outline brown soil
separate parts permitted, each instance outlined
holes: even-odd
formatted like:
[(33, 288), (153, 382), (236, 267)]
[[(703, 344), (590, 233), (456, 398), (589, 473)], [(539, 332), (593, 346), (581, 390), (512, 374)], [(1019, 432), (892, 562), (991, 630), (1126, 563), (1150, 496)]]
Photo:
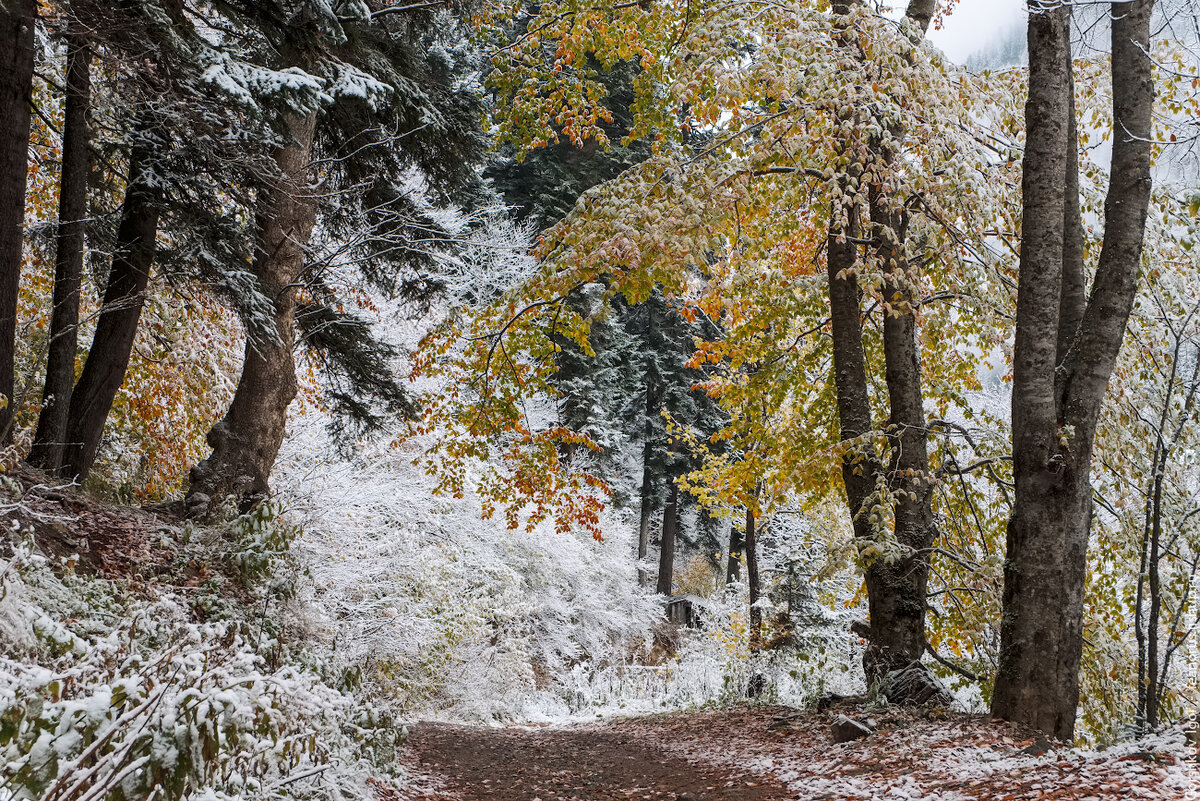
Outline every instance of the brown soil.
[(165, 573), (176, 552), (174, 537), (178, 532), (172, 521), (140, 509), (106, 503), (35, 470), (24, 468), (8, 476), (22, 486), (19, 499), (7, 491), (0, 494), (0, 519), (9, 533), (15, 525), (32, 530), (39, 549), (57, 565), (60, 560), (78, 555), (77, 572), (121, 579), (149, 579)]
[(653, 801), (776, 801), (792, 797), (782, 784), (750, 774), (744, 774), (689, 760), (683, 755), (667, 753), (651, 736), (616, 725), (546, 729), (493, 729), (422, 723), (409, 740), (409, 760), (414, 770), (427, 775), (423, 788), (417, 791), (416, 799), (476, 801), (623, 801), (634, 799)]
[[(768, 706), (666, 714), (572, 727), (499, 729), (420, 723), (403, 754), (411, 776), (407, 785), (379, 793), (381, 801), (777, 801), (873, 801), (884, 798), (961, 798), (976, 801), (1109, 801), (1136, 797), (1163, 801), (1200, 801), (1200, 753), (1146, 751), (1132, 744), (1104, 752), (1075, 752), (1061, 746), (1047, 752), (1036, 733), (982, 716), (899, 709), (865, 709), (848, 700), (825, 710), (801, 710)], [(878, 730), (864, 739), (835, 745), (831, 739), (830, 723), (840, 712), (872, 723)]]

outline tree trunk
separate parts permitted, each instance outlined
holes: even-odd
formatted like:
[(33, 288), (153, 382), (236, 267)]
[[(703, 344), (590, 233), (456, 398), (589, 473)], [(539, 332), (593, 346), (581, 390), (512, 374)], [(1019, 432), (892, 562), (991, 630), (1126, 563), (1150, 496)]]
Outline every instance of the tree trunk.
[(1008, 527), (1000, 659), (992, 712), (1000, 717), (1022, 720), (1047, 733), (1066, 738), (1072, 735), (1078, 691), (1078, 661), (1082, 632), (1082, 577), (1075, 568), (1086, 552), (1087, 524), (1090, 518), (1090, 488), (1075, 463), (1068, 464), (1059, 452), (1054, 384), (1064, 243), (1068, 149), (1069, 75), (1065, 56), (1069, 43), (1069, 13), (1065, 8), (1045, 13), (1031, 7), (1028, 32), (1030, 89), (1026, 107), (1027, 136), (1023, 167), (1022, 243), (1019, 276), (1012, 413), (1015, 501)]
[(869, 565), (865, 577), (869, 603), (871, 635), (864, 658), (871, 681), (920, 658), (925, 649), (925, 623), (927, 583), (929, 574), (928, 555), (936, 535), (932, 503), (933, 479), (929, 467), (915, 311), (917, 301), (911, 288), (917, 283), (904, 254), (904, 226), (898, 214), (886, 210), (885, 198), (873, 197), (872, 214), (876, 234), (885, 243), (878, 249), (885, 273), (883, 296), (894, 299), (884, 314), (883, 329), (886, 382), (891, 414), (886, 431), (890, 453), (887, 480), (893, 498), (894, 534), (903, 554), (893, 562), (877, 559)]
[[(864, 672), (870, 682), (921, 657), (925, 648), (924, 632), (929, 551), (935, 535), (919, 357), (915, 315), (916, 299), (911, 288), (917, 283), (905, 256), (905, 226), (901, 213), (894, 211), (881, 189), (899, 154), (895, 143), (885, 149), (877, 137), (870, 142), (874, 173), (869, 184), (872, 231), (886, 275), (884, 296), (890, 300), (884, 319), (884, 353), (891, 414), (887, 431), (891, 456), (886, 478), (894, 500), (894, 536), (906, 555), (891, 563), (876, 559), (867, 566), (865, 578), (870, 616), (868, 646), (864, 656)], [(858, 210), (847, 205), (845, 225), (838, 223), (836, 210), (828, 244), (828, 258), (835, 378), (843, 443), (858, 440), (843, 459), (843, 476), (856, 539), (865, 543), (878, 537), (867, 510), (882, 499), (875, 495), (883, 467), (873, 445), (863, 438), (873, 429), (862, 336), (861, 290), (854, 275), (859, 248), (850, 240), (859, 236)], [(922, 34), (927, 30), (936, 5), (931, 0), (915, 0), (908, 5), (907, 16)], [(846, 14), (855, 3), (834, 3), (834, 13)], [(903, 129), (891, 129), (890, 142), (902, 142)], [(850, 154), (857, 144), (849, 140), (844, 149)], [(853, 38), (842, 46), (858, 48)]]
[(231, 498), (239, 510), (245, 511), (269, 495), (269, 477), (285, 434), (288, 408), (297, 391), (294, 360), (296, 284), (305, 266), (305, 250), (315, 223), (316, 207), (309, 180), (309, 167), (316, 115), (301, 117), (290, 113), (284, 116), (292, 142), (275, 153), (282, 182), (264, 197), (258, 213), (259, 244), (253, 272), (265, 294), (273, 300), (274, 336), (248, 336), (242, 373), (229, 410), (207, 435), (214, 453), (191, 469), (188, 508), (190, 514), (207, 514)]
[(1149, 730), (1158, 725), (1160, 692), (1157, 680), (1159, 669), (1159, 651), (1158, 632), (1161, 613), (1161, 583), (1159, 565), (1162, 536), (1162, 497), (1163, 487), (1162, 472), (1166, 466), (1165, 454), (1156, 467), (1154, 482), (1152, 529), (1149, 547), (1148, 570), (1148, 585), (1150, 604), (1147, 625), (1146, 650), (1147, 654), (1146, 671), (1150, 681), (1149, 691), (1146, 696), (1145, 713), (1145, 725)]
[(1149, 56), (1149, 21), (1153, 0), (1113, 3), (1112, 48), (1114, 140), (1103, 244), (1092, 292), (1061, 366), (1057, 354), (1071, 315), (1063, 313), (1064, 260), (1069, 256), (1066, 189), (1069, 183), (1071, 95), (1069, 60), (1069, 9), (1044, 10), (1031, 0), (1029, 23), (1030, 93), (1026, 108), (1027, 135), (1023, 174), (1023, 222), (1013, 374), (1012, 414), (1015, 496), (1008, 528), (1000, 655), (992, 708), (996, 716), (1026, 724), (1066, 741), (1073, 738), (1079, 692), (1086, 557), (1092, 509), (1090, 462), (1098, 414), (1124, 334), (1135, 294), (1150, 190), (1150, 124), (1154, 90)]
[(95, 333), (80, 377), (72, 392), (62, 474), (81, 483), (87, 478), (97, 455), (107, 417), (125, 376), (132, 352), (151, 268), (155, 257), (157, 230), (160, 212), (161, 190), (155, 181), (147, 180), (146, 153), (142, 148), (135, 148), (130, 157), (129, 172), (114, 251)]
[(14, 436), (16, 315), (24, 242), (25, 197), (31, 113), (31, 97), (34, 62), (34, 31), (37, 9), (36, 0), (7, 0), (0, 8), (0, 118), (3, 122), (0, 126), (0, 397), (0, 447), (11, 444)]
[(657, 593), (666, 596), (671, 596), (673, 589), (673, 570), (677, 521), (678, 486), (672, 479), (667, 503), (664, 510), (660, 552), (660, 559), (657, 583)]
[(757, 606), (761, 591), (759, 568), (757, 558), (757, 538), (755, 514), (753, 508), (748, 506), (745, 515), (745, 550), (749, 597), (749, 617), (750, 651), (760, 651), (762, 640), (762, 618), (761, 611)]
[(1064, 192), (1064, 234), (1059, 321), (1056, 349), (1056, 363), (1062, 366), (1078, 332), (1086, 306), (1086, 279), (1084, 265), (1084, 233), (1080, 207), (1079, 166), (1079, 145), (1077, 125), (1071, 47), (1068, 39), (1065, 56), (1067, 73), (1068, 99), (1068, 135), (1066, 159), (1066, 182)]
[[(906, 258), (907, 213), (896, 210), (896, 199), (885, 192), (900, 155), (905, 132), (900, 125), (892, 125), (886, 142), (878, 138), (871, 143), (876, 178), (868, 192), (877, 259), (885, 276), (882, 291), (884, 299), (883, 342), (890, 415), (886, 431), (890, 453), (887, 480), (893, 499), (894, 533), (903, 555), (892, 563), (877, 559), (869, 566), (865, 577), (869, 600), (871, 631), (865, 662), (870, 665), (868, 678), (876, 678), (919, 659), (925, 651), (925, 618), (927, 605), (928, 555), (937, 535), (932, 505), (933, 480), (929, 465), (916, 313), (919, 302), (919, 270)], [(910, 3), (907, 16), (924, 32), (930, 23), (934, 3), (922, 0)]]
[(55, 274), (46, 373), (41, 409), (28, 462), (53, 474), (59, 474), (66, 440), (77, 350), (80, 295), (87, 222), (87, 197), (90, 162), (89, 109), (91, 48), (84, 35), (71, 23), (72, 30), (67, 30), (68, 58), (60, 183)]
[[(843, 203), (835, 203), (831, 211), (831, 225), (827, 243), (827, 262), (831, 319), (834, 380), (837, 396), (841, 443), (850, 443), (842, 461), (843, 480), (855, 538), (860, 541), (870, 539), (873, 533), (867, 516), (861, 512), (876, 483), (879, 463), (874, 446), (867, 437), (873, 428), (866, 372), (866, 359), (862, 333), (861, 290), (857, 278), (858, 247), (852, 240), (860, 236), (857, 206), (850, 200)], [(859, 0), (836, 2), (831, 6), (835, 15), (846, 16)], [(844, 180), (841, 190), (848, 199), (854, 195)], [(853, 47), (853, 37), (847, 37), (840, 46)], [(847, 142), (845, 150), (849, 153), (854, 143)]]
[[(1190, 379), (1180, 382), (1180, 389), (1184, 391), (1183, 404), (1177, 420), (1173, 421), (1173, 432), (1169, 439), (1165, 434), (1174, 395), (1184, 340), (1176, 337), (1161, 414), (1159, 418), (1151, 469), (1152, 473), (1141, 552), (1141, 570), (1137, 588), (1135, 625), (1138, 642), (1138, 719), (1145, 730), (1152, 730), (1159, 725), (1161, 700), (1165, 689), (1165, 679), (1172, 651), (1178, 644), (1171, 640), (1160, 661), (1159, 631), (1163, 608), (1160, 565), (1164, 552), (1171, 552), (1172, 542), (1164, 543), (1162, 525), (1164, 510), (1165, 473), (1185, 428), (1189, 424), (1200, 385), (1200, 361), (1193, 361)], [(1167, 631), (1178, 631), (1186, 600), (1177, 599), (1175, 606), (1175, 620), (1168, 625)], [(1149, 594), (1149, 609), (1144, 619), (1142, 607), (1144, 592)]]
[[(854, 207), (846, 207), (847, 222), (844, 229), (832, 230), (827, 243), (828, 273), (832, 329), (834, 379), (837, 395), (841, 441), (849, 447), (842, 459), (842, 476), (855, 539), (860, 544), (875, 540), (876, 532), (867, 511), (876, 488), (881, 467), (877, 453), (869, 437), (872, 427), (862, 330), (860, 291), (855, 270), (857, 247), (850, 239), (858, 236), (857, 211)], [(884, 645), (882, 639), (875, 636), (875, 614), (887, 617), (889, 585), (872, 564), (867, 571), (867, 587), (872, 626), (872, 633), (863, 663), (868, 682), (876, 681), (888, 668), (886, 663), (901, 656)]]
[[(1134, 626), (1137, 655), (1136, 687), (1137, 693), (1135, 716), (1135, 724), (1143, 734), (1147, 730), (1146, 717), (1146, 708), (1149, 686), (1147, 678), (1146, 649), (1146, 629), (1144, 603), (1148, 573), (1149, 543), (1153, 516), (1152, 491), (1147, 496), (1145, 507), (1145, 520), (1140, 545), (1138, 580), (1136, 584)], [(1156, 448), (1152, 457), (1152, 464), (1157, 464), (1158, 452)]]
[(736, 526), (731, 524), (729, 539), (729, 554), (727, 562), (726, 579), (726, 585), (734, 584), (740, 580), (741, 564), (741, 559), (744, 548), (744, 539)]
[(649, 575), (644, 566), (644, 561), (649, 555), (650, 523), (653, 504), (653, 476), (651, 465), (653, 450), (653, 428), (651, 420), (655, 410), (654, 390), (647, 379), (646, 394), (645, 439), (643, 446), (643, 458), (640, 503), (640, 514), (638, 538), (639, 580), (640, 586), (645, 587), (649, 585)]

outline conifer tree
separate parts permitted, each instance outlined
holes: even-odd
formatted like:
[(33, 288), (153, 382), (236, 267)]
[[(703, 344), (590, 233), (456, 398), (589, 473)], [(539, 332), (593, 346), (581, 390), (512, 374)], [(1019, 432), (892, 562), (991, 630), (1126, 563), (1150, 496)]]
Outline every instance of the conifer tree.
[[(688, 453), (672, 446), (665, 419), (711, 434), (723, 423), (723, 416), (710, 398), (693, 388), (703, 379), (703, 372), (687, 366), (695, 350), (694, 341), (715, 336), (715, 327), (705, 322), (688, 322), (657, 288), (644, 301), (634, 306), (618, 295), (601, 304), (591, 299), (604, 288), (592, 283), (567, 296), (572, 308), (590, 321), (587, 353), (567, 337), (559, 337), (554, 384), (560, 395), (561, 424), (598, 444), (598, 472), (614, 489), (614, 502), (623, 506), (636, 496), (639, 509), (639, 560), (648, 558), (652, 518), (657, 508), (663, 510), (664, 549), (661, 553), (659, 586), (671, 572), (669, 543), (691, 539), (678, 528), (679, 512), (695, 504), (691, 495), (679, 496), (670, 483), (693, 467)], [(518, 161), (509, 149), (506, 158), (489, 168), (489, 175), (519, 216), (530, 220), (540, 234), (569, 213), (579, 195), (649, 157), (649, 144), (640, 140), (626, 142), (632, 123), (634, 65), (624, 61), (600, 73), (612, 121), (601, 124), (611, 147), (604, 149), (592, 138), (578, 146), (563, 140), (531, 151)], [(642, 583), (649, 581), (643, 570)]]
[(14, 358), (16, 342), (16, 316), (23, 251), (27, 153), (31, 116), (31, 96), (34, 65), (34, 32), (37, 16), (36, 0), (3, 0), (0, 4), (0, 124), (0, 265), (0, 446), (11, 444), (14, 434)]
[(72, 391), (75, 381), (75, 361), (77, 348), (81, 284), (83, 271), (88, 210), (88, 181), (91, 161), (88, 117), (91, 100), (91, 46), (82, 21), (74, 17), (76, 3), (71, 5), (65, 35), (68, 50), (67, 57), (62, 153), (59, 187), (58, 225), (50, 335), (42, 406), (28, 462), (53, 473), (59, 472), (67, 438)]
[[(210, 509), (210, 501), (231, 497), (243, 509), (268, 493), (268, 479), (285, 431), (287, 408), (297, 391), (292, 349), (297, 335), (297, 313), (313, 347), (329, 356), (341, 346), (372, 342), (360, 324), (321, 302), (329, 295), (323, 278), (331, 265), (317, 259), (311, 236), (319, 222), (333, 236), (359, 227), (370, 232), (336, 255), (352, 262), (366, 280), (386, 289), (398, 289), (397, 269), (422, 262), (433, 247), (414, 244), (432, 239), (452, 248), (453, 237), (424, 223), (402, 181), (417, 174), (434, 197), (448, 202), (471, 188), (483, 142), (477, 126), (480, 111), (478, 94), (458, 79), (463, 67), (444, 55), (448, 18), (423, 7), (413, 10), (372, 8), (360, 3), (280, 2), (228, 3), (226, 15), (257, 43), (255, 54), (269, 68), (302, 75), (302, 92), (266, 114), (277, 135), (274, 177), (255, 211), (256, 250), (251, 271), (257, 293), (268, 300), (258, 326), (250, 327), (242, 376), (229, 410), (208, 435), (213, 454), (192, 469), (188, 508), (199, 514)], [(403, 388), (380, 363), (387, 351), (377, 348), (364, 359), (361, 347), (353, 358), (326, 358), (322, 362), (369, 396), (367, 402), (339, 392), (334, 397), (350, 415), (370, 410), (370, 392), (403, 409)], [(357, 335), (328, 336), (330, 316)], [(314, 157), (320, 158), (323, 187), (315, 188)], [(301, 310), (300, 287), (310, 287)]]

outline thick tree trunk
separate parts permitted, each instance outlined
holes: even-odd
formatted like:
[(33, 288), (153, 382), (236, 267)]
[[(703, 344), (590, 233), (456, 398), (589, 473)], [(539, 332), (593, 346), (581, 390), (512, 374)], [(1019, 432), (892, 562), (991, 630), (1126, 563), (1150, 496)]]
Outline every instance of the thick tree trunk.
[[(865, 660), (875, 678), (920, 659), (926, 648), (925, 625), (929, 569), (928, 556), (937, 535), (932, 505), (934, 482), (929, 463), (916, 313), (919, 302), (917, 269), (909, 262), (906, 252), (907, 219), (895, 206), (898, 200), (882, 191), (899, 157), (905, 131), (898, 125), (892, 125), (888, 144), (872, 141), (878, 183), (869, 189), (873, 233), (879, 243), (876, 252), (885, 276), (882, 296), (889, 301), (883, 321), (885, 372), (890, 411), (887, 432), (890, 452), (888, 484), (894, 499), (894, 532), (905, 555), (890, 564), (877, 559), (868, 569), (866, 577), (870, 609), (871, 635)], [(906, 16), (924, 36), (936, 9), (936, 0), (912, 0), (907, 7)]]
[(757, 606), (761, 590), (759, 568), (757, 558), (757, 536), (755, 515), (752, 507), (747, 507), (745, 517), (745, 551), (747, 571), (749, 602), (749, 615), (750, 647), (751, 651), (760, 651), (762, 640), (762, 616), (761, 611)]
[(36, 0), (7, 0), (0, 7), (0, 397), (0, 447), (11, 444), (14, 436), (16, 315), (19, 285), (23, 255), (26, 178), (31, 114), (31, 97), (34, 62), (34, 30), (37, 8)]
[(269, 495), (268, 480), (285, 434), (288, 408), (297, 391), (294, 358), (296, 285), (305, 265), (305, 250), (315, 223), (316, 207), (308, 175), (316, 117), (286, 116), (291, 143), (279, 150), (275, 157), (283, 181), (263, 198), (258, 215), (259, 243), (253, 271), (261, 287), (274, 304), (274, 336), (248, 336), (242, 374), (228, 412), (207, 435), (214, 453), (191, 469), (188, 508), (191, 514), (205, 514), (231, 497), (238, 509), (246, 510)]
[[(1026, 109), (1027, 135), (1023, 177), (1023, 227), (1014, 358), (1012, 413), (1015, 496), (1009, 525), (999, 663), (992, 708), (996, 716), (1024, 723), (1066, 741), (1073, 737), (1079, 691), (1086, 558), (1092, 508), (1090, 462), (1098, 414), (1121, 343), (1134, 298), (1150, 190), (1150, 124), (1154, 90), (1149, 56), (1149, 21), (1153, 0), (1113, 3), (1112, 58), (1114, 105), (1114, 142), (1109, 193), (1105, 205), (1105, 236), (1092, 291), (1074, 337), (1063, 333), (1071, 315), (1063, 313), (1064, 260), (1069, 256), (1066, 189), (1069, 183), (1071, 96), (1069, 62), (1069, 12), (1065, 7), (1047, 11), (1031, 0), (1029, 26), (1030, 94)], [(1059, 366), (1059, 341), (1070, 338), (1069, 350)]]
[(1026, 106), (1027, 136), (1023, 167), (1023, 208), (1012, 409), (1015, 503), (1009, 524), (999, 668), (992, 709), (998, 717), (1022, 720), (1049, 734), (1071, 737), (1078, 693), (1078, 655), (1082, 630), (1082, 577), (1074, 567), (1085, 554), (1090, 497), (1086, 474), (1080, 479), (1077, 463), (1068, 464), (1059, 450), (1054, 382), (1064, 246), (1069, 114), (1069, 75), (1065, 58), (1069, 45), (1069, 11), (1035, 11), (1031, 5), (1028, 34), (1030, 91)]
[(55, 274), (46, 373), (41, 409), (28, 462), (56, 475), (60, 471), (67, 434), (72, 389), (75, 382), (75, 358), (77, 353), (80, 292), (86, 234), (88, 177), (90, 169), (89, 119), (91, 46), (79, 30), (68, 30), (68, 60), (61, 165)]
[(661, 540), (659, 569), (656, 590), (659, 595), (670, 596), (673, 591), (673, 571), (677, 520), (678, 486), (672, 479), (668, 499), (664, 511)]
[(80, 377), (72, 393), (66, 440), (62, 462), (64, 476), (81, 482), (86, 479), (96, 458), (106, 421), (129, 364), (155, 253), (161, 194), (156, 181), (147, 180), (146, 154), (138, 147), (132, 152), (115, 248), (93, 340)]
[[(875, 560), (866, 571), (871, 636), (865, 658), (872, 679), (919, 659), (925, 651), (926, 594), (929, 571), (928, 555), (937, 535), (932, 505), (933, 478), (930, 474), (915, 312), (917, 301), (913, 289), (918, 277), (913, 274), (904, 252), (905, 225), (898, 214), (887, 209), (887, 198), (872, 190), (872, 216), (876, 235), (882, 242), (877, 252), (885, 273), (883, 296), (892, 300), (883, 320), (885, 369), (891, 414), (886, 431), (889, 443), (888, 487), (893, 497), (894, 533), (903, 555), (894, 561)], [(879, 153), (877, 157), (887, 163), (891, 154)]]
[[(848, 206), (846, 227), (831, 231), (827, 244), (828, 274), (832, 331), (834, 380), (837, 393), (841, 442), (850, 443), (842, 461), (842, 475), (855, 538), (860, 544), (872, 541), (877, 535), (867, 511), (878, 481), (881, 465), (876, 451), (869, 437), (872, 425), (861, 317), (860, 290), (855, 272), (858, 248), (850, 239), (858, 236), (857, 209)], [(883, 628), (877, 641), (874, 631), (875, 614), (888, 617), (888, 585), (873, 564), (867, 571), (867, 585), (872, 627), (872, 633), (864, 659), (864, 668), (868, 681), (874, 681), (887, 671), (889, 662), (901, 656), (883, 644)]]
[[(925, 648), (924, 632), (929, 549), (936, 534), (931, 504), (932, 483), (929, 471), (913, 287), (915, 283), (904, 253), (904, 222), (882, 189), (897, 153), (871, 141), (874, 172), (870, 187), (872, 234), (880, 243), (876, 251), (888, 276), (883, 293), (890, 300), (900, 293), (900, 299), (891, 303), (884, 319), (884, 353), (891, 414), (887, 431), (891, 458), (886, 476), (894, 501), (895, 537), (906, 555), (892, 563), (876, 560), (867, 567), (865, 578), (870, 616), (868, 646), (864, 656), (864, 670), (870, 682), (921, 657)], [(856, 538), (863, 543), (878, 537), (866, 512), (873, 500), (883, 467), (872, 444), (861, 439), (873, 428), (862, 337), (860, 290), (854, 272), (859, 248), (850, 240), (860, 235), (856, 208), (846, 207), (846, 224), (832, 226), (828, 246), (828, 257), (835, 377), (843, 442), (860, 439), (843, 460), (843, 477)], [(913, 0), (906, 14), (923, 35), (936, 8), (932, 0)], [(855, 3), (834, 3), (834, 13), (846, 14)], [(891, 130), (890, 142), (902, 142), (904, 130)], [(852, 39), (842, 46), (858, 48)], [(855, 143), (847, 142), (848, 153)]]

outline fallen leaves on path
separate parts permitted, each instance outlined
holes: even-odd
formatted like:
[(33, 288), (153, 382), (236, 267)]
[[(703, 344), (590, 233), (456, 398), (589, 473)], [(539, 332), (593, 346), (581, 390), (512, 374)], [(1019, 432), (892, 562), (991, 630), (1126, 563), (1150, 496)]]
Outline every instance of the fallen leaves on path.
[(1196, 751), (1178, 729), (1101, 751), (1043, 747), (1032, 733), (975, 715), (933, 716), (904, 710), (848, 711), (872, 719), (878, 731), (863, 740), (832, 744), (829, 724), (839, 710), (801, 711), (773, 706), (709, 712), (677, 713), (577, 726), (502, 729), (432, 724), (419, 725), (405, 752), (415, 780), (404, 792), (413, 801), (759, 801), (900, 801), (907, 798), (934, 801), (1101, 801), (1144, 798), (1159, 801), (1200, 801), (1200, 771)]
[(665, 750), (652, 738), (606, 726), (527, 729), (486, 729), (425, 723), (418, 727), (409, 744), (417, 773), (431, 773), (436, 779), (423, 781), (408, 797), (430, 801), (449, 799), (468, 801), (665, 801), (781, 801), (790, 797), (785, 786), (770, 777), (710, 765)]

